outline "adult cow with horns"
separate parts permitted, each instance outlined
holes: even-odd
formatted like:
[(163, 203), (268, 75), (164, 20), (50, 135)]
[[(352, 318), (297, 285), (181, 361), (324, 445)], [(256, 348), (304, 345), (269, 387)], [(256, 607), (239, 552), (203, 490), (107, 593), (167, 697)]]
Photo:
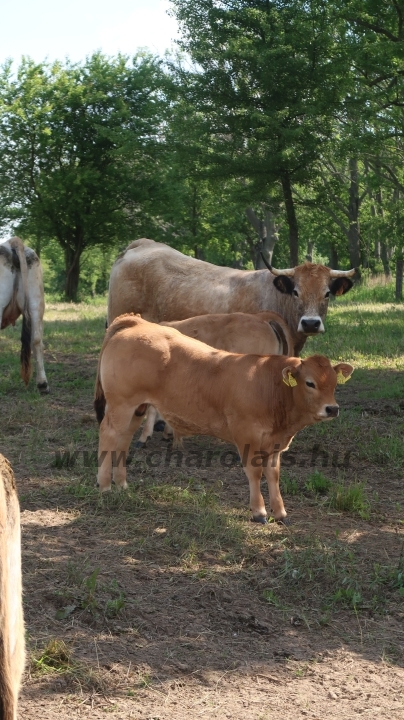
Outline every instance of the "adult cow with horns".
[(119, 315), (131, 312), (140, 313), (143, 318), (152, 322), (180, 320), (204, 314), (243, 312), (252, 313), (271, 310), (280, 314), (288, 325), (292, 334), (295, 356), (300, 353), (308, 336), (324, 332), (324, 323), (330, 295), (339, 296), (350, 290), (353, 284), (351, 279), (357, 270), (338, 271), (319, 264), (305, 263), (294, 268), (278, 270), (267, 264), (268, 269), (248, 271), (216, 266), (209, 263), (189, 257), (166, 245), (149, 239), (140, 239), (131, 243), (117, 259), (111, 270), (108, 306), (108, 325)]

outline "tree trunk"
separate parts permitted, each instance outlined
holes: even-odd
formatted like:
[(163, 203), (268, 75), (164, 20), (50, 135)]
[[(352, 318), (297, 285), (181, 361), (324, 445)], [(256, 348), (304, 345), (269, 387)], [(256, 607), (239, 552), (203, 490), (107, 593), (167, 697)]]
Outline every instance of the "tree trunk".
[(404, 262), (403, 258), (398, 258), (396, 261), (396, 290), (395, 294), (396, 300), (401, 301), (403, 298), (403, 268)]
[(266, 267), (261, 255), (263, 253), (269, 264), (272, 264), (272, 258), (275, 245), (279, 238), (275, 216), (273, 212), (268, 209), (265, 213), (265, 220), (260, 220), (252, 208), (248, 206), (246, 213), (249, 220), (258, 234), (258, 242), (255, 253), (257, 255), (253, 261), (256, 269), (261, 269)]
[(385, 242), (380, 242), (380, 257), (383, 264), (384, 273), (387, 280), (391, 280), (391, 274), (389, 252), (388, 248)]
[(329, 261), (329, 267), (332, 269), (338, 270), (339, 268), (338, 252), (336, 248), (332, 245), (330, 246)]
[(361, 257), (359, 215), (359, 191), (358, 168), (358, 162), (357, 158), (351, 158), (349, 162), (350, 186), (349, 191), (349, 203), (348, 207), (349, 223), (348, 236), (350, 260), (351, 267), (358, 267), (361, 263)]
[(65, 295), (67, 300), (75, 302), (77, 299), (80, 270), (80, 263), (81, 251), (70, 248), (65, 248), (65, 267), (66, 271), (65, 290)]
[(314, 241), (309, 240), (307, 244), (307, 250), (306, 257), (306, 261), (312, 263), (313, 261), (313, 257)]
[(286, 216), (289, 229), (290, 264), (293, 268), (299, 264), (298, 253), (298, 227), (294, 204), (291, 184), (289, 175), (286, 173), (281, 176), (281, 181), (286, 212)]

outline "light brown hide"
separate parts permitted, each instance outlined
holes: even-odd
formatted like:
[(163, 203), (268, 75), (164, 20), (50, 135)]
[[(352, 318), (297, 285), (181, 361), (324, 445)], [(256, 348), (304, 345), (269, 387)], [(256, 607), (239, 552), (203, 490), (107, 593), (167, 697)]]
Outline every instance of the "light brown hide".
[[(245, 354), (249, 353), (263, 355), (275, 354), (280, 355), (293, 355), (293, 341), (287, 325), (279, 314), (270, 311), (254, 314), (238, 313), (205, 315), (201, 315), (194, 318), (162, 324), (175, 328), (183, 334), (203, 342), (212, 347), (230, 352)], [(157, 415), (154, 406), (149, 406), (145, 423), (142, 429), (142, 433), (137, 443), (137, 447), (144, 446), (148, 438), (152, 437)], [(163, 438), (167, 440), (171, 429), (166, 425)]]

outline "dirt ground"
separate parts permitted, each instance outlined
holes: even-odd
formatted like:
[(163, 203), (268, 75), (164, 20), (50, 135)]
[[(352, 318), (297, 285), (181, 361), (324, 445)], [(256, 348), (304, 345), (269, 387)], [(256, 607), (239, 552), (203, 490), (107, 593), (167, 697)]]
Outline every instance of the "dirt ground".
[[(39, 399), (10, 391), (4, 399), (0, 449), (14, 466), (22, 511), (24, 602), (29, 655), (18, 715), (25, 720), (116, 717), (149, 720), (219, 719), (350, 719), (358, 717), (402, 719), (404, 710), (404, 620), (402, 570), (404, 532), (402, 462), (366, 460), (360, 438), (404, 422), (404, 407), (393, 400), (366, 401), (354, 386), (341, 388), (339, 400), (351, 422), (333, 429), (332, 446), (341, 466), (323, 465), (322, 449), (331, 447), (328, 435), (305, 430), (293, 443), (294, 460), (285, 458), (284, 483), (296, 477), (297, 487), (283, 498), (293, 525), (254, 525), (249, 519), (247, 482), (229, 447), (209, 438), (185, 439), (183, 457), (178, 468), (176, 456), (167, 464), (168, 447), (157, 432), (145, 450), (137, 450), (129, 468), (130, 492), (100, 498), (94, 487), (96, 469), (82, 453), (96, 451), (97, 428), (92, 411), (91, 386), (96, 355), (78, 358), (48, 355), (53, 395)], [(370, 505), (366, 512), (344, 512), (330, 506), (326, 496), (318, 496), (303, 489), (314, 465), (334, 481), (349, 475), (365, 485)], [(72, 404), (68, 378), (79, 377), (87, 384)], [(75, 462), (62, 457), (67, 448), (79, 452)]]

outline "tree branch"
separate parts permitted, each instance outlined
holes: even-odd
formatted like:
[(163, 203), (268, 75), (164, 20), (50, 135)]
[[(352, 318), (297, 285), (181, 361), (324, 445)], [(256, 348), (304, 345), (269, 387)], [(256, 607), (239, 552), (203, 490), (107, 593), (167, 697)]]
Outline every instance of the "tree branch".
[(394, 42), (399, 42), (400, 38), (395, 36), (389, 31), (377, 25), (368, 22), (361, 19), (351, 17), (347, 19), (362, 27), (372, 30), (378, 34), (384, 35)]

